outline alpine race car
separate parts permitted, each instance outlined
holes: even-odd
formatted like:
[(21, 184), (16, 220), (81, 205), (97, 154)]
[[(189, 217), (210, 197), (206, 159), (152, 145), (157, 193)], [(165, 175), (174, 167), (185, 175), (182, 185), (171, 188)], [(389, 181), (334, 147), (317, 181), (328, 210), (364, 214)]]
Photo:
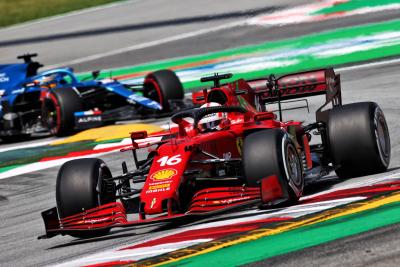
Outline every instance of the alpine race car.
[[(121, 150), (132, 151), (137, 170), (127, 171), (126, 162), (122, 163), (122, 175), (113, 176), (103, 160), (92, 158), (73, 160), (66, 163), (59, 170), (56, 186), (56, 207), (43, 212), (46, 234), (40, 238), (49, 238), (59, 234), (84, 238), (107, 234), (113, 227), (131, 227), (161, 222), (178, 224), (240, 208), (257, 206), (266, 208), (277, 205), (294, 205), (301, 197), (306, 182), (328, 175), (331, 171), (335, 171), (339, 179), (383, 172), (388, 168), (391, 149), (388, 129), (383, 112), (375, 102), (365, 102), (342, 105), (340, 78), (331, 68), (291, 74), (279, 78), (271, 77), (246, 81), (242, 79), (220, 86), (220, 80), (232, 77), (228, 74), (205, 77), (201, 81), (214, 81), (214, 87), (193, 94), (193, 101), (202, 107), (182, 111), (173, 115), (171, 119), (178, 127), (162, 134), (148, 136), (146, 131), (131, 132), (132, 145)], [(324, 94), (326, 101), (316, 112), (316, 121), (306, 125), (299, 121), (286, 121), (282, 120), (283, 105), (289, 100)], [(146, 157), (139, 158), (138, 149), (146, 148), (150, 151)], [(279, 107), (276, 114), (268, 108), (274, 103)], [(126, 216), (131, 213), (138, 214), (138, 219), (131, 220)]]
[(78, 80), (71, 68), (58, 68), (37, 73), (38, 69), (44, 65), (32, 60), (37, 54), (18, 55), (18, 59), (23, 59), (25, 63), (0, 65), (0, 138), (5, 139), (29, 135), (34, 133), (47, 132), (59, 136), (63, 136), (69, 134), (75, 130), (85, 129), (113, 123), (116, 121), (167, 115), (173, 110), (177, 110), (184, 105), (183, 101), (184, 95), (182, 85), (175, 73), (169, 70), (161, 70), (151, 73), (146, 76), (143, 84), (124, 84), (114, 79), (107, 79), (97, 80), (100, 71), (95, 71), (89, 79)]

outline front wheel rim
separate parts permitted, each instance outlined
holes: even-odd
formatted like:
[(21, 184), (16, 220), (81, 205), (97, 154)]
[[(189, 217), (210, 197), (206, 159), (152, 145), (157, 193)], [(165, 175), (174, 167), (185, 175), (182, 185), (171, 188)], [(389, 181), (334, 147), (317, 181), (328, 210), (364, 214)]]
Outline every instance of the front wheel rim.
[(294, 147), (290, 144), (287, 149), (287, 155), (286, 157), (288, 172), (289, 179), (292, 180), (295, 185), (298, 186), (301, 184), (301, 178), (302, 174), (301, 173), (300, 162)]
[(55, 106), (53, 102), (51, 101), (46, 101), (44, 109), (44, 122), (51, 134), (53, 134), (57, 133), (58, 125), (57, 126), (58, 117), (59, 115)]
[(388, 165), (388, 161), (390, 154), (390, 145), (388, 128), (384, 117), (379, 112), (378, 115), (375, 120), (375, 136), (379, 154), (381, 158), (382, 163), (386, 166)]

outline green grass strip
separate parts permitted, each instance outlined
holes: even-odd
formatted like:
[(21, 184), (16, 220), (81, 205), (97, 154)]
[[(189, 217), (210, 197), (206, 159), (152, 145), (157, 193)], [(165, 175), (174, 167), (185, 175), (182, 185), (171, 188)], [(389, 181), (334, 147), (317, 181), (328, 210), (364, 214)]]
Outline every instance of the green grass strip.
[(7, 151), (0, 153), (0, 172), (8, 170), (7, 168), (13, 169), (22, 165), (33, 163), (37, 162), (44, 158), (51, 157), (64, 156), (68, 154), (68, 153), (92, 149), (97, 143), (90, 141), (83, 141), (74, 143), (61, 145), (52, 146), (48, 145), (44, 146), (29, 148), (30, 149), (24, 148)]
[(0, 154), (0, 173), (14, 169), (24, 165), (37, 162), (44, 158), (53, 157), (65, 156), (72, 152), (76, 152), (93, 149), (96, 145), (100, 144), (104, 144), (117, 143), (124, 139), (119, 138), (118, 139), (106, 140), (98, 142), (90, 141), (82, 141), (78, 142), (59, 145), (49, 145), (30, 148), (24, 148), (2, 152)]
[(105, 4), (122, 0), (50, 0), (0, 0), (0, 27), (6, 26), (27, 21), (46, 17), (61, 14), (68, 12)]
[(24, 164), (20, 164), (18, 165), (11, 165), (3, 167), (0, 167), (0, 173), (8, 171), (19, 167), (23, 165)]
[(280, 234), (270, 236), (228, 247), (209, 253), (189, 258), (162, 266), (188, 266), (192, 267), (199, 266), (207, 266), (210, 262), (215, 266), (223, 267), (224, 266), (236, 266), (253, 262), (284, 254), (324, 243), (375, 229), (400, 222), (400, 202), (394, 202), (378, 208), (358, 213), (337, 218), (309, 226), (302, 227)]

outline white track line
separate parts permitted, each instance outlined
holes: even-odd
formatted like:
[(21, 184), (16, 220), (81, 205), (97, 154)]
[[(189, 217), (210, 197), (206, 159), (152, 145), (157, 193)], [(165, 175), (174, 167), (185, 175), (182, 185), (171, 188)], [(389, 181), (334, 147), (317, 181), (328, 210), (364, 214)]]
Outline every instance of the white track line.
[(210, 238), (208, 239), (198, 239), (188, 240), (180, 242), (174, 242), (163, 244), (159, 244), (154, 246), (123, 250), (108, 250), (100, 252), (70, 261), (59, 264), (53, 265), (59, 267), (75, 267), (93, 265), (99, 264), (101, 267), (103, 262), (105, 266), (115, 266), (108, 262), (119, 261), (129, 261), (133, 260), (137, 261), (181, 249), (194, 245), (207, 242), (214, 240)]
[(366, 63), (362, 63), (355, 65), (352, 66), (335, 68), (335, 71), (340, 72), (344, 72), (354, 70), (363, 69), (368, 68), (381, 66), (392, 65), (400, 63), (400, 58), (395, 58), (397, 59), (392, 59), (380, 61)]
[(35, 147), (48, 145), (56, 140), (49, 140), (51, 141), (36, 142), (28, 144), (18, 144), (14, 146), (4, 147), (6, 148), (0, 148), (0, 153), (8, 151), (20, 149), (31, 148)]
[(51, 160), (47, 161), (30, 163), (7, 171), (0, 173), (0, 180), (4, 179), (13, 178), (13, 177), (22, 175), (28, 173), (39, 171), (53, 167), (59, 166), (66, 162), (74, 159), (78, 159), (92, 157), (98, 157), (115, 152), (116, 151), (106, 151), (108, 152), (95, 153), (93, 154), (74, 157), (63, 158), (59, 159)]
[(222, 30), (231, 28), (245, 24), (246, 20), (242, 20), (218, 26), (180, 34), (173, 36), (165, 38), (147, 42), (126, 47), (114, 50), (108, 52), (100, 53), (88, 56), (54, 65), (46, 66), (46, 69), (50, 69), (62, 66), (69, 65), (78, 64), (99, 59), (106, 57), (112, 56), (123, 53), (155, 46), (171, 42), (189, 38), (210, 33)]

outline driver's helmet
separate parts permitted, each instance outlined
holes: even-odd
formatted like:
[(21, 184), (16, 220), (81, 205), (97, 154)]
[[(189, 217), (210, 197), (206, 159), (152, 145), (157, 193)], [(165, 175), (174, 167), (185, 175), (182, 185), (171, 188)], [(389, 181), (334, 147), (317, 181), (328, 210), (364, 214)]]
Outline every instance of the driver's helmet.
[[(225, 118), (226, 120), (226, 113), (222, 112), (218, 112), (210, 114), (209, 114), (204, 117), (199, 121), (198, 125), (200, 130), (204, 132), (208, 131), (221, 130), (221, 123)], [(204, 104), (199, 108), (203, 108), (221, 106), (221, 104), (214, 102), (211, 102)]]
[(55, 72), (54, 74), (42, 76), (35, 80), (35, 82), (41, 85), (56, 83), (57, 75)]

